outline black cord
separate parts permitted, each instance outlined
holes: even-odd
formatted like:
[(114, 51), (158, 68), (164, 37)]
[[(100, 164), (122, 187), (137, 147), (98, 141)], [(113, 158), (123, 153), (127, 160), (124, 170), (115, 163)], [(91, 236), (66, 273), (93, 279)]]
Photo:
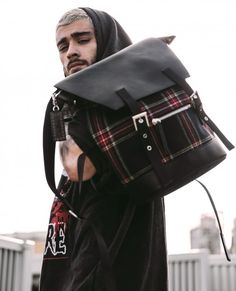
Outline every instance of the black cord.
[(220, 221), (217, 210), (215, 206), (215, 204), (211, 195), (209, 191), (205, 185), (201, 182), (198, 180), (196, 180), (204, 189), (206, 192), (208, 196), (214, 211), (217, 221), (219, 229), (220, 235), (224, 250), (226, 257), (227, 260), (230, 261), (231, 261), (228, 251), (226, 247), (226, 246), (223, 233)]

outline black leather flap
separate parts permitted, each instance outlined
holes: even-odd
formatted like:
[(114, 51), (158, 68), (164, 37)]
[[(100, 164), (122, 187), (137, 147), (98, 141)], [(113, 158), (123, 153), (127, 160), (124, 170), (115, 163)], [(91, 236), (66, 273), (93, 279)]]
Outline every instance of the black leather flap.
[(176, 72), (181, 78), (185, 78), (189, 77), (187, 70), (165, 42), (158, 38), (149, 38), (130, 46), (109, 57), (86, 68), (81, 71), (67, 77), (63, 80), (54, 86), (66, 92), (96, 103), (104, 105), (112, 109), (116, 110), (125, 105), (116, 92), (118, 89), (125, 88), (133, 98), (137, 100), (141, 98), (162, 90), (175, 84), (162, 73), (162, 69), (170, 68)]

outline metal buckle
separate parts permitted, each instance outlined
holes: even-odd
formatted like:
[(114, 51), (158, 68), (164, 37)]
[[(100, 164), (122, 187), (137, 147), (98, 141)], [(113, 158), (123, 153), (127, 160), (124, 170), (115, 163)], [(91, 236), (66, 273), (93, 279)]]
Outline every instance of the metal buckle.
[(190, 97), (192, 102), (193, 107), (198, 111), (201, 112), (202, 110), (202, 103), (198, 94), (196, 90)]
[(57, 103), (57, 98), (56, 100), (57, 96), (61, 93), (61, 90), (57, 91), (59, 92), (55, 91), (52, 95), (51, 97), (52, 99), (53, 107), (53, 111), (59, 111), (60, 109)]
[(149, 123), (148, 118), (146, 110), (145, 112), (140, 113), (133, 116), (132, 117), (134, 125), (136, 131), (138, 131), (137, 122), (142, 123), (145, 121), (146, 121), (146, 124), (149, 128)]
[(198, 94), (197, 91), (195, 91), (191, 94), (190, 98), (191, 100), (196, 99), (198, 98)]

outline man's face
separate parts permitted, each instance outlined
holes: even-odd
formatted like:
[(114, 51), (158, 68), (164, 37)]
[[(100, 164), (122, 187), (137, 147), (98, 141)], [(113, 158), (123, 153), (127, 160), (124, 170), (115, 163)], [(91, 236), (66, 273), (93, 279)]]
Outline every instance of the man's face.
[(83, 20), (78, 20), (68, 25), (62, 26), (57, 29), (56, 36), (56, 41), (59, 52), (61, 63), (62, 63), (65, 76), (67, 76), (79, 71), (89, 66), (94, 63), (96, 59), (97, 45), (93, 26), (91, 22), (87, 19), (81, 19)]

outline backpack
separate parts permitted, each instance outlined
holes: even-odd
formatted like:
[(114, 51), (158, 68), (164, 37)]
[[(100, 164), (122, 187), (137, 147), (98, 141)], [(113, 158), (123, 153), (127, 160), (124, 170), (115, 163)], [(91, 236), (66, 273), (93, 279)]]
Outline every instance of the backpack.
[[(235, 148), (204, 111), (199, 95), (189, 85), (186, 80), (189, 76), (188, 71), (163, 39), (157, 38), (148, 38), (98, 62), (83, 70), (67, 77), (55, 85), (57, 89), (47, 109), (44, 127), (44, 158), (47, 181), (57, 196), (54, 177), (54, 153), (55, 141), (65, 139), (63, 114), (58, 105), (59, 100), (72, 105), (80, 104), (81, 100), (85, 103), (87, 123), (89, 127), (90, 134), (98, 147), (105, 154), (122, 185), (128, 189), (134, 203), (142, 203), (158, 196), (162, 197), (196, 179), (222, 162), (227, 156), (222, 144), (229, 150)], [(205, 189), (211, 201), (221, 230), (217, 213), (214, 204), (207, 188), (199, 182)], [(61, 197), (73, 214), (72, 207), (65, 198)], [(221, 231), (221, 236), (227, 259), (229, 260), (223, 237)]]
[(82, 71), (68, 77), (54, 86), (61, 91), (58, 96), (66, 101), (75, 103), (81, 99), (87, 100), (89, 105), (87, 109), (87, 122), (92, 136), (95, 142), (110, 162), (121, 183), (135, 193), (134, 200), (142, 202), (151, 198), (156, 195), (163, 196), (168, 194), (197, 178), (217, 165), (225, 159), (226, 153), (216, 135), (220, 138), (224, 145), (230, 150), (234, 147), (217, 127), (204, 111), (199, 95), (185, 81), (189, 74), (181, 62), (162, 39), (150, 38), (130, 46)]

